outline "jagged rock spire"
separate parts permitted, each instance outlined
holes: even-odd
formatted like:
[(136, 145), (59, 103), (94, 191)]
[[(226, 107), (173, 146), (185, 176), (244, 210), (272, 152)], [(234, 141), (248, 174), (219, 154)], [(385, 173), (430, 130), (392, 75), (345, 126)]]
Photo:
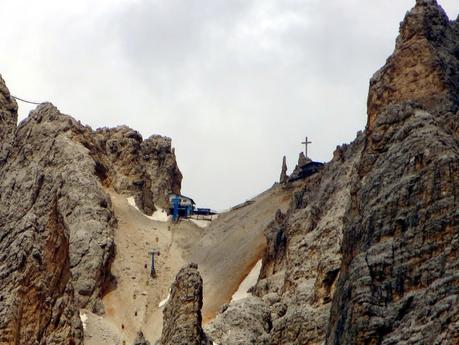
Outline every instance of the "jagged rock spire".
[(400, 27), (400, 32), (394, 53), (388, 59), (385, 66), (376, 73), (371, 80), (368, 101), (368, 120), (367, 127), (370, 131), (374, 129), (378, 115), (390, 105), (408, 101), (415, 102), (431, 110), (441, 107), (446, 103), (459, 105), (458, 91), (459, 87), (459, 75), (458, 42), (445, 11), (441, 8), (435, 0), (417, 0), (413, 9), (407, 13)]
[(203, 282), (198, 270), (197, 264), (191, 263), (181, 269), (177, 275), (175, 281), (172, 285), (170, 299), (164, 309), (163, 316), (163, 329), (159, 345), (178, 345), (182, 344), (195, 345), (205, 345), (209, 344), (207, 338), (202, 329), (202, 317), (201, 312), (203, 297)]
[(282, 184), (287, 182), (288, 181), (287, 168), (286, 160), (286, 156), (284, 156), (283, 159), (281, 172), (280, 179), (280, 183)]
[(442, 7), (438, 5), (437, 0), (417, 0), (414, 8), (408, 12), (400, 27), (400, 35), (396, 43), (400, 44), (416, 35), (421, 35), (429, 39), (429, 40), (438, 41), (441, 35), (444, 35), (446, 29), (449, 21), (448, 17)]
[(306, 155), (302, 152), (300, 152), (298, 160), (298, 167), (300, 167), (300, 168), (311, 162), (312, 162), (312, 160), (305, 156)]

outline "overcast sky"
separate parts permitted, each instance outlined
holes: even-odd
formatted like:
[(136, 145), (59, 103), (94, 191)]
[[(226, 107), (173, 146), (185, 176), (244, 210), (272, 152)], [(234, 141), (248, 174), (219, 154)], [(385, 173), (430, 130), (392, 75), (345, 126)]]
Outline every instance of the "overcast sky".
[[(199, 206), (223, 209), (249, 198), (268, 188), (279, 178), (282, 156), (286, 154), (289, 172), (293, 169), (306, 134), (312, 142), (310, 157), (318, 161), (329, 161), (337, 144), (353, 141), (357, 131), (364, 128), (366, 120), (366, 101), (369, 79), (392, 52), (399, 25), (406, 11), (414, 5), (414, 0), (130, 0), (27, 1), (18, 0), (0, 0), (1, 41), (0, 71), (13, 95), (37, 101), (51, 101), (64, 113), (71, 115), (94, 128), (125, 124), (139, 131), (145, 138), (155, 133), (172, 137), (179, 166), (184, 176), (182, 192), (193, 197)], [(457, 0), (440, 1), (452, 20), (459, 12)], [(27, 116), (32, 107), (19, 103), (21, 120)]]

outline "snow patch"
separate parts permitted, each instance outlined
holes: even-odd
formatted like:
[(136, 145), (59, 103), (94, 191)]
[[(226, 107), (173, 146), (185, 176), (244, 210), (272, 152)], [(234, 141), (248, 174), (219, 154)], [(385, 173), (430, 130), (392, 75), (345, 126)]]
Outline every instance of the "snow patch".
[(158, 307), (161, 308), (167, 303), (170, 298), (170, 292), (167, 297), (159, 303)]
[(166, 210), (159, 207), (155, 206), (156, 210), (153, 214), (152, 216), (145, 215), (141, 210), (139, 210), (135, 203), (135, 201), (134, 197), (129, 197), (128, 199), (127, 197), (128, 204), (133, 207), (142, 214), (149, 219), (155, 221), (164, 222), (168, 222), (169, 218), (169, 217)]
[(211, 222), (211, 221), (204, 220), (190, 219), (188, 219), (196, 225), (201, 228), (205, 228), (209, 226)]
[(254, 266), (250, 272), (246, 277), (241, 283), (239, 286), (238, 290), (233, 294), (231, 301), (232, 302), (248, 297), (250, 295), (247, 291), (253, 286), (257, 283), (258, 277), (260, 273), (262, 265), (262, 260), (260, 259)]
[(79, 315), (80, 317), (81, 323), (82, 321), (83, 330), (86, 330), (86, 321), (88, 320), (88, 316), (84, 312), (80, 311)]

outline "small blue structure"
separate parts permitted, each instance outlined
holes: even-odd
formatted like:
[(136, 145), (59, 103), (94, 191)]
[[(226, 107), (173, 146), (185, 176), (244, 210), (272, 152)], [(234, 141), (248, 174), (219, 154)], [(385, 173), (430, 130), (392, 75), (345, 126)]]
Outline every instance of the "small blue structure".
[(172, 216), (174, 222), (178, 221), (180, 217), (185, 218), (189, 218), (194, 215), (199, 216), (211, 216), (217, 213), (208, 208), (196, 208), (195, 203), (192, 199), (183, 195), (174, 194), (169, 197), (170, 207), (169, 211)]
[(174, 222), (178, 221), (179, 217), (189, 218), (194, 212), (195, 208), (195, 202), (191, 198), (181, 195), (172, 194), (169, 199), (170, 203), (170, 212), (172, 216)]

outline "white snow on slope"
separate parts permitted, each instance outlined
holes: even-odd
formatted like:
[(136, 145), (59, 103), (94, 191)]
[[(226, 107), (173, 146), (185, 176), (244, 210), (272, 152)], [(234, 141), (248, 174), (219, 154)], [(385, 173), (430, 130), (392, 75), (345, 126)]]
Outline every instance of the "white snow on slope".
[(194, 219), (190, 218), (189, 220), (199, 227), (201, 228), (205, 228), (209, 226), (211, 222), (211, 221), (206, 220), (202, 220)]
[(84, 312), (80, 311), (80, 313), (79, 313), (83, 328), (83, 330), (86, 330), (86, 322), (88, 318), (86, 314)]
[(161, 308), (167, 303), (170, 298), (170, 292), (167, 297), (159, 303), (158, 307)]
[(231, 301), (232, 302), (242, 299), (249, 296), (250, 295), (247, 291), (253, 286), (257, 283), (258, 277), (260, 273), (262, 265), (262, 260), (260, 259), (254, 266), (250, 272), (246, 277), (241, 283), (238, 289), (233, 295)]
[(145, 215), (141, 210), (139, 210), (135, 203), (135, 201), (134, 197), (130, 197), (126, 199), (128, 200), (129, 205), (133, 207), (140, 212), (146, 217), (154, 221), (164, 222), (168, 222), (169, 218), (167, 214), (166, 210), (163, 209), (155, 205), (156, 210), (153, 214), (152, 216)]

